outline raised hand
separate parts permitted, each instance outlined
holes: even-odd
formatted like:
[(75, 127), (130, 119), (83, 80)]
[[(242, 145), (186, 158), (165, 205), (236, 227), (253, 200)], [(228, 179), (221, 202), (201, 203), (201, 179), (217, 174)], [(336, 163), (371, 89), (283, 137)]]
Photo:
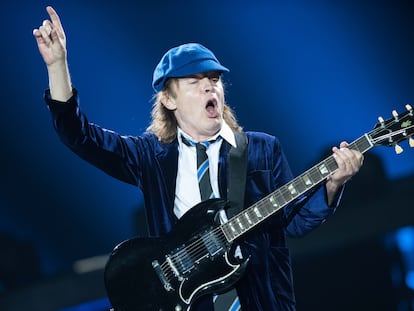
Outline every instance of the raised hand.
[(51, 65), (59, 61), (65, 61), (67, 53), (66, 48), (66, 39), (64, 31), (59, 17), (55, 10), (49, 5), (46, 9), (50, 17), (50, 20), (44, 20), (41, 26), (37, 29), (33, 29), (33, 34), (36, 40), (40, 53), (45, 61), (46, 65)]
[(46, 9), (51, 20), (44, 20), (41, 26), (37, 29), (32, 30), (37, 43), (39, 51), (48, 69), (50, 93), (53, 99), (64, 102), (68, 100), (73, 95), (71, 81), (67, 64), (67, 60), (66, 37), (59, 17), (55, 10), (49, 6)]

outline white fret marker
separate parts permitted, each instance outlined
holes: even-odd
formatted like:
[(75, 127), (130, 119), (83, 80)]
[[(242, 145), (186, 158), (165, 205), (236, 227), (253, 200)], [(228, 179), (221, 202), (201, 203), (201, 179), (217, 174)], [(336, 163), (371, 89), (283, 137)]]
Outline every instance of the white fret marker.
[(323, 163), (319, 168), (320, 173), (323, 175), (325, 175), (329, 173), (329, 172), (325, 165)]
[(241, 230), (245, 230), (244, 229), (243, 223), (239, 220), (241, 219), (237, 219), (238, 224)]
[(246, 219), (249, 224), (252, 224), (252, 222), (248, 214), (247, 213), (245, 214), (244, 215)]
[(254, 213), (255, 212), (257, 217), (260, 218), (262, 217), (262, 215), (256, 206), (254, 209)]
[(312, 185), (312, 182), (308, 175), (304, 175), (303, 178), (304, 183), (309, 186)]
[(277, 207), (278, 205), (276, 201), (275, 200), (274, 196), (271, 196), (269, 199), (269, 200), (274, 207)]
[(297, 192), (295, 188), (291, 183), (288, 187), (288, 189), (292, 195), (295, 195)]
[(229, 226), (231, 230), (233, 233), (236, 232), (235, 228), (233, 226), (231, 222), (229, 225)]

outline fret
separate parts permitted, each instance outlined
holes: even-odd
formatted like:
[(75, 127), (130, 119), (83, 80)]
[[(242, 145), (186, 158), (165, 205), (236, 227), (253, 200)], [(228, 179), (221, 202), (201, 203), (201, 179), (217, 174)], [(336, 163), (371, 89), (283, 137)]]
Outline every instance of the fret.
[(359, 142), (355, 142), (355, 143), (349, 146), (350, 148), (351, 149), (359, 151), (361, 151), (360, 148), (364, 145), (362, 144), (357, 143)]
[(256, 216), (258, 220), (260, 220), (264, 217), (263, 216), (261, 212), (257, 206), (253, 208), (254, 215)]
[(311, 187), (314, 183), (309, 174), (306, 173), (301, 176), (303, 182), (306, 186), (307, 188)]
[(234, 226), (233, 221), (232, 221), (228, 223), (228, 225), (230, 229), (230, 233), (233, 235), (237, 234), (236, 233), (236, 230)]
[(319, 171), (317, 167), (313, 167), (310, 171), (309, 169), (309, 177), (310, 175), (315, 184), (319, 182), (321, 180), (322, 176)]
[(256, 215), (253, 211), (253, 210), (254, 209), (250, 208), (248, 209), (247, 209), (245, 213), (252, 223), (253, 225), (259, 222), (259, 220)]
[(355, 149), (363, 153), (364, 152), (370, 149), (373, 145), (371, 141), (371, 140), (368, 139), (368, 135), (366, 133), (365, 135), (361, 137), (352, 144), (351, 144), (350, 148), (353, 149)]
[(338, 170), (338, 166), (334, 158), (332, 156), (330, 157), (329, 158), (325, 160), (325, 162), (329, 168), (330, 172), (332, 172), (336, 170), (337, 168)]
[(298, 191), (296, 190), (296, 186), (295, 188), (294, 182), (292, 183), (287, 185), (287, 189), (293, 198), (294, 197), (297, 195)]
[(271, 214), (273, 210), (271, 206), (271, 204), (269, 204), (269, 200), (266, 200), (257, 205), (257, 207), (260, 211), (260, 215), (261, 214), (263, 218), (265, 218), (270, 214)]
[(306, 185), (304, 180), (302, 179), (304, 178), (299, 178), (292, 182), (294, 183), (293, 184), (295, 189), (296, 194), (295, 192), (296, 197), (299, 194), (303, 193), (310, 188)]
[(324, 162), (322, 163), (318, 166), (319, 173), (320, 171), (321, 176), (325, 176), (329, 174), (330, 172), (328, 168)]
[(282, 204), (283, 204), (290, 201), (291, 199), (291, 194), (285, 189), (288, 187), (284, 186), (280, 188), (279, 193), (280, 200)]
[(270, 195), (269, 201), (272, 206), (276, 208), (280, 205), (279, 204), (276, 199), (274, 195), (272, 195), (271, 197)]
[(253, 223), (250, 217), (249, 212), (247, 212), (243, 214), (244, 217), (249, 225), (252, 225)]
[(239, 217), (237, 219), (238, 228), (239, 227), (241, 231), (244, 231), (245, 229), (242, 219)]
[(288, 202), (282, 194), (283, 187), (281, 188), (274, 193), (275, 201), (278, 202), (278, 206), (283, 205)]
[(250, 210), (250, 212), (251, 216), (255, 223), (259, 223), (262, 219), (263, 218), (261, 214), (259, 209), (256, 206)]
[(318, 169), (318, 168), (315, 167), (309, 171), (309, 174), (314, 182), (314, 184), (316, 184), (323, 179), (323, 177), (320, 173)]

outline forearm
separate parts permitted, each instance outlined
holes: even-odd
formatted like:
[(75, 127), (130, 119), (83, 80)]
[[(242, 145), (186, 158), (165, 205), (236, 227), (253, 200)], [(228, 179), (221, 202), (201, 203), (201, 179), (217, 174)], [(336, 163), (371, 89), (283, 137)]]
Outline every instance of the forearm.
[(68, 101), (73, 95), (71, 81), (68, 66), (66, 59), (61, 61), (60, 61), (47, 66), (49, 81), (50, 94), (53, 100), (64, 102)]
[(344, 185), (339, 185), (331, 180), (332, 179), (328, 179), (325, 184), (326, 190), (326, 194), (328, 206), (332, 206), (334, 202), (336, 202), (338, 197), (338, 193), (343, 186)]

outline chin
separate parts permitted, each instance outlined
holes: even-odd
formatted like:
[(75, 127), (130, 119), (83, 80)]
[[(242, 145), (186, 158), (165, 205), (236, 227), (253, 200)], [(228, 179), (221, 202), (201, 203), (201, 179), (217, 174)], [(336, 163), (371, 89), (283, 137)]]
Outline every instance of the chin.
[(214, 135), (218, 132), (220, 131), (222, 124), (222, 122), (218, 120), (217, 120), (214, 125), (215, 126), (211, 126), (210, 129), (210, 134), (211, 132), (213, 136)]

